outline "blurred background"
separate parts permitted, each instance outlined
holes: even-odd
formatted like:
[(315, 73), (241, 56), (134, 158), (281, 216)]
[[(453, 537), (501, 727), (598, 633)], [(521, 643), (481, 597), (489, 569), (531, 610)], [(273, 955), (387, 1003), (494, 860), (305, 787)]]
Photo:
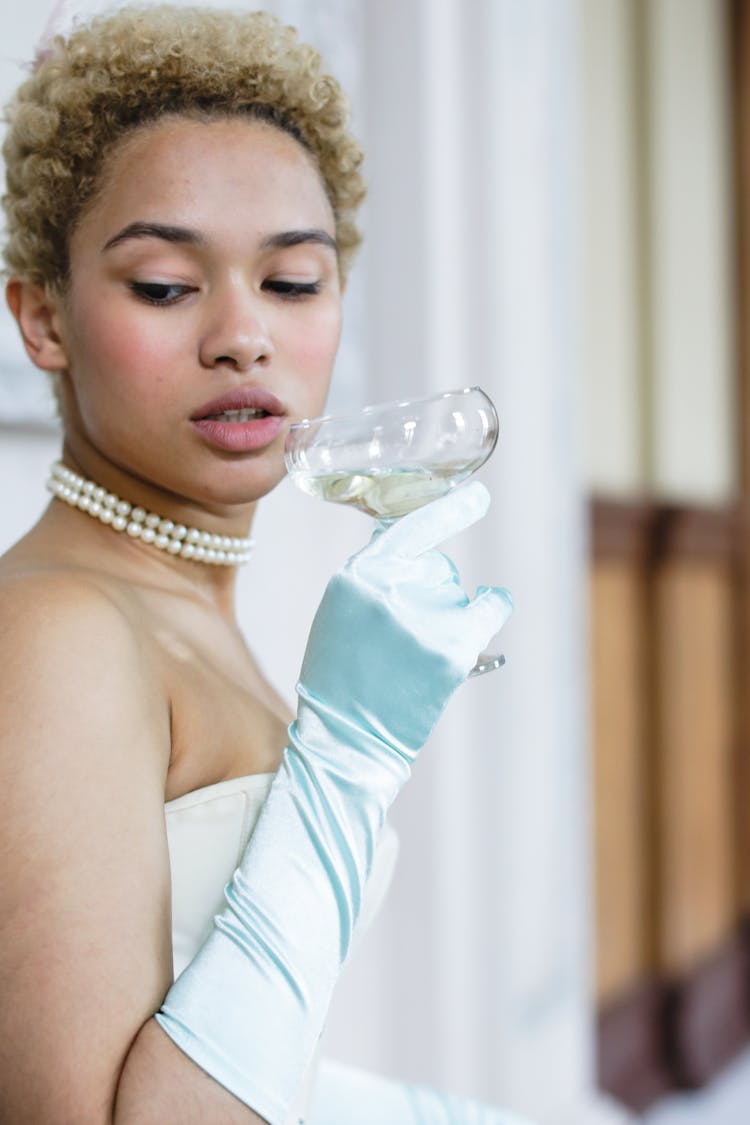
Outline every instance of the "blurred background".
[[(327, 1030), (328, 1053), (361, 1065), (511, 1106), (543, 1125), (607, 1125), (639, 1119), (657, 1125), (746, 1125), (750, 1101), (750, 571), (750, 0), (270, 0), (265, 5), (320, 48), (351, 96), (354, 126), (364, 145), (370, 190), (364, 217), (366, 244), (346, 293), (346, 327), (330, 405), (336, 409), (478, 383), (494, 397), (501, 419), (501, 443), (482, 475), (494, 495), (489, 518), (450, 546), (469, 588), (482, 580), (510, 586), (517, 608), (502, 637), (508, 665), (459, 691), (391, 817), (401, 837), (401, 860), (390, 900), (343, 976)], [(259, 507), (256, 555), (239, 580), (241, 625), (275, 685), (290, 701), (310, 622), (328, 576), (370, 533), (366, 518), (301, 496), (285, 483)], [(0, 547), (19, 536), (42, 511), (47, 468), (60, 445), (46, 383), (24, 358), (7, 312), (0, 313), (0, 468), (4, 475)], [(20, 80), (52, 6), (47, 0), (30, 0), (1, 16), (0, 89), (4, 101)], [(82, 1), (81, 14), (106, 7)]]

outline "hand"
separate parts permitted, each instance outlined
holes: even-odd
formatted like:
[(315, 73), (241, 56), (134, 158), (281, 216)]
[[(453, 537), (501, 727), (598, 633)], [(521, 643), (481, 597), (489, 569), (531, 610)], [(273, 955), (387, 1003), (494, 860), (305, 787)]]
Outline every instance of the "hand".
[(304, 723), (305, 706), (311, 707), (326, 722), (323, 714), (333, 714), (364, 731), (386, 740), (409, 759), (422, 746), (454, 690), (467, 676), (477, 656), (510, 615), (512, 604), (508, 590), (482, 586), (472, 601), (462, 589), (454, 563), (434, 548), (443, 540), (472, 525), (486, 514), (491, 499), (484, 485), (474, 481), (376, 531), (368, 546), (352, 557), (328, 585), (311, 629), (298, 686), (300, 705), (298, 723)]

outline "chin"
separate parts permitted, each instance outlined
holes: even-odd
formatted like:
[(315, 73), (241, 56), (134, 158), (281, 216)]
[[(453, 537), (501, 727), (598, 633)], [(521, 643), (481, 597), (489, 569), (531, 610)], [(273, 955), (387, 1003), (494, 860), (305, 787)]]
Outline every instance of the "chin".
[(208, 499), (219, 504), (248, 504), (256, 502), (271, 493), (287, 475), (285, 467), (282, 462), (281, 466), (256, 466), (257, 471), (247, 472), (247, 466), (217, 482), (211, 489)]

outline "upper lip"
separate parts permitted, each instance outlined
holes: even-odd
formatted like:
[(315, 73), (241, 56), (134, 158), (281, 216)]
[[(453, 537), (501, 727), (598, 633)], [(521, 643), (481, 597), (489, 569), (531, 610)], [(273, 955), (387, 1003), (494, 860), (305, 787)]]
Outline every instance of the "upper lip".
[(261, 410), (273, 415), (282, 415), (287, 412), (280, 400), (270, 392), (262, 388), (256, 387), (246, 387), (231, 390), (199, 407), (191, 416), (191, 420), (201, 420), (210, 415), (222, 413), (227, 411), (248, 409)]

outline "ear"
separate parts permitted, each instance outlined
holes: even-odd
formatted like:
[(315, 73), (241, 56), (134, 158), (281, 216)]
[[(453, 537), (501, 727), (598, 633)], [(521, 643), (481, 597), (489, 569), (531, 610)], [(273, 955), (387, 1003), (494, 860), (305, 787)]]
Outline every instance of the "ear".
[(68, 355), (62, 336), (62, 318), (60, 312), (60, 301), (41, 286), (13, 276), (6, 285), (6, 301), (18, 324), (27, 354), (35, 365), (44, 371), (59, 372), (68, 368)]

